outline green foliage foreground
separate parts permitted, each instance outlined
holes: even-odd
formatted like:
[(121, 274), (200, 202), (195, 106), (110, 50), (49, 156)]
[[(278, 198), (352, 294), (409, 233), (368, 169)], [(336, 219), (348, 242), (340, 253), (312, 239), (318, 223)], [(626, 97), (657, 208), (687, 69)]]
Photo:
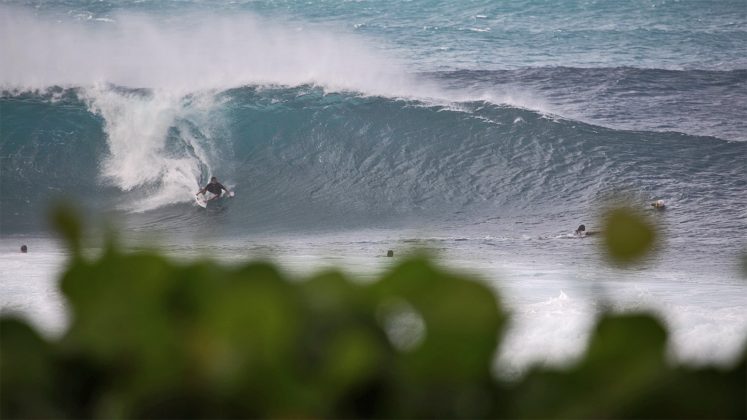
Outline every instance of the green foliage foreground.
[(665, 358), (667, 332), (655, 318), (644, 314), (601, 315), (584, 356), (566, 368), (535, 367), (517, 382), (504, 382), (490, 373), (507, 317), (493, 291), (479, 282), (439, 270), (422, 258), (404, 261), (374, 283), (356, 283), (338, 273), (324, 273), (301, 281), (283, 276), (275, 267), (261, 262), (229, 268), (208, 260), (181, 265), (153, 252), (127, 253), (112, 245), (93, 261), (80, 255), (79, 234), (73, 226), (66, 235), (75, 254), (60, 283), (73, 317), (68, 331), (59, 339), (46, 339), (24, 321), (10, 317), (0, 319), (0, 406), (2, 418), (54, 417), (87, 418), (377, 417), (466, 417), (470, 418), (527, 417), (696, 417), (745, 418), (747, 353), (731, 368), (672, 366)]

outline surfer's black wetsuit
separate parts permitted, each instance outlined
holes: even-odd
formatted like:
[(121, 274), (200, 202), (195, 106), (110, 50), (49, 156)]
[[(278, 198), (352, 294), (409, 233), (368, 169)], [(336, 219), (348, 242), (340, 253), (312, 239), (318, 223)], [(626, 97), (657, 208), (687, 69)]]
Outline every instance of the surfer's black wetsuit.
[(217, 182), (213, 183), (210, 183), (206, 185), (205, 189), (210, 192), (217, 195), (221, 195), (223, 189), (224, 190), (228, 191), (227, 190), (223, 185)]

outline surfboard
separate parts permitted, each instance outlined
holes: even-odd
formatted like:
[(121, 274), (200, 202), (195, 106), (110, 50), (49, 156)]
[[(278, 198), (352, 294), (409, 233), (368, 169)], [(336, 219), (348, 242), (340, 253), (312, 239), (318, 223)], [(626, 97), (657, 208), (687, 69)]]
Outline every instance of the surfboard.
[[(197, 205), (203, 208), (207, 208), (209, 200), (204, 193), (195, 196), (195, 200)], [(231, 192), (223, 196), (223, 197), (227, 198), (236, 196), (235, 195), (235, 194), (232, 190)], [(215, 196), (211, 192), (211, 198)]]

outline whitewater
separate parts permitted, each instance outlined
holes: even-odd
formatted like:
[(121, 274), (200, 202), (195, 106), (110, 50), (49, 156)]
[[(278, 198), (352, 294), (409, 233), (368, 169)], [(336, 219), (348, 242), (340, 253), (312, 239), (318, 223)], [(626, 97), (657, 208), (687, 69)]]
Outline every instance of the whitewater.
[[(67, 314), (55, 284), (67, 256), (46, 225), (47, 208), (59, 199), (74, 200), (92, 227), (114, 224), (130, 247), (153, 246), (180, 260), (212, 256), (230, 264), (249, 259), (270, 259), (296, 275), (337, 266), (366, 281), (411, 252), (429, 252), (443, 266), (469, 272), (496, 288), (510, 307), (513, 326), (496, 359), (496, 371), (515, 375), (534, 362), (558, 363), (573, 359), (584, 346), (595, 313), (608, 305), (619, 311), (646, 309), (657, 313), (671, 329), (671, 357), (697, 363), (729, 363), (747, 340), (747, 284), (739, 263), (747, 249), (747, 15), (743, 1), (661, 1), (618, 2), (525, 0), (502, 4), (488, 1), (454, 2), (103, 1), (61, 2), (5, 1), (0, 11), (0, 308), (29, 317), (52, 335), (64, 330)], [(661, 238), (657, 252), (631, 269), (609, 265), (596, 238), (573, 238), (577, 225), (598, 226), (604, 208), (621, 204), (640, 209), (656, 226)], [(194, 205), (194, 193), (215, 175), (237, 196), (206, 211)], [(669, 210), (655, 213), (648, 204), (662, 198)], [(29, 245), (29, 254), (19, 254), (20, 243)]]

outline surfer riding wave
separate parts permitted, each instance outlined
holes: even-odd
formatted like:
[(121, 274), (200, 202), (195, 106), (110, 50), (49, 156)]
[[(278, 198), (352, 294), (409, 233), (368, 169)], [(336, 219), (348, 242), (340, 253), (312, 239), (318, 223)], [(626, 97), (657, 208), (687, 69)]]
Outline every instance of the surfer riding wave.
[(217, 178), (213, 176), (208, 184), (203, 188), (196, 193), (196, 196), (203, 195), (207, 192), (213, 193), (213, 197), (210, 198), (206, 201), (210, 201), (221, 197), (224, 190), (227, 192), (230, 197), (234, 194), (225, 187), (225, 186), (218, 182)]

